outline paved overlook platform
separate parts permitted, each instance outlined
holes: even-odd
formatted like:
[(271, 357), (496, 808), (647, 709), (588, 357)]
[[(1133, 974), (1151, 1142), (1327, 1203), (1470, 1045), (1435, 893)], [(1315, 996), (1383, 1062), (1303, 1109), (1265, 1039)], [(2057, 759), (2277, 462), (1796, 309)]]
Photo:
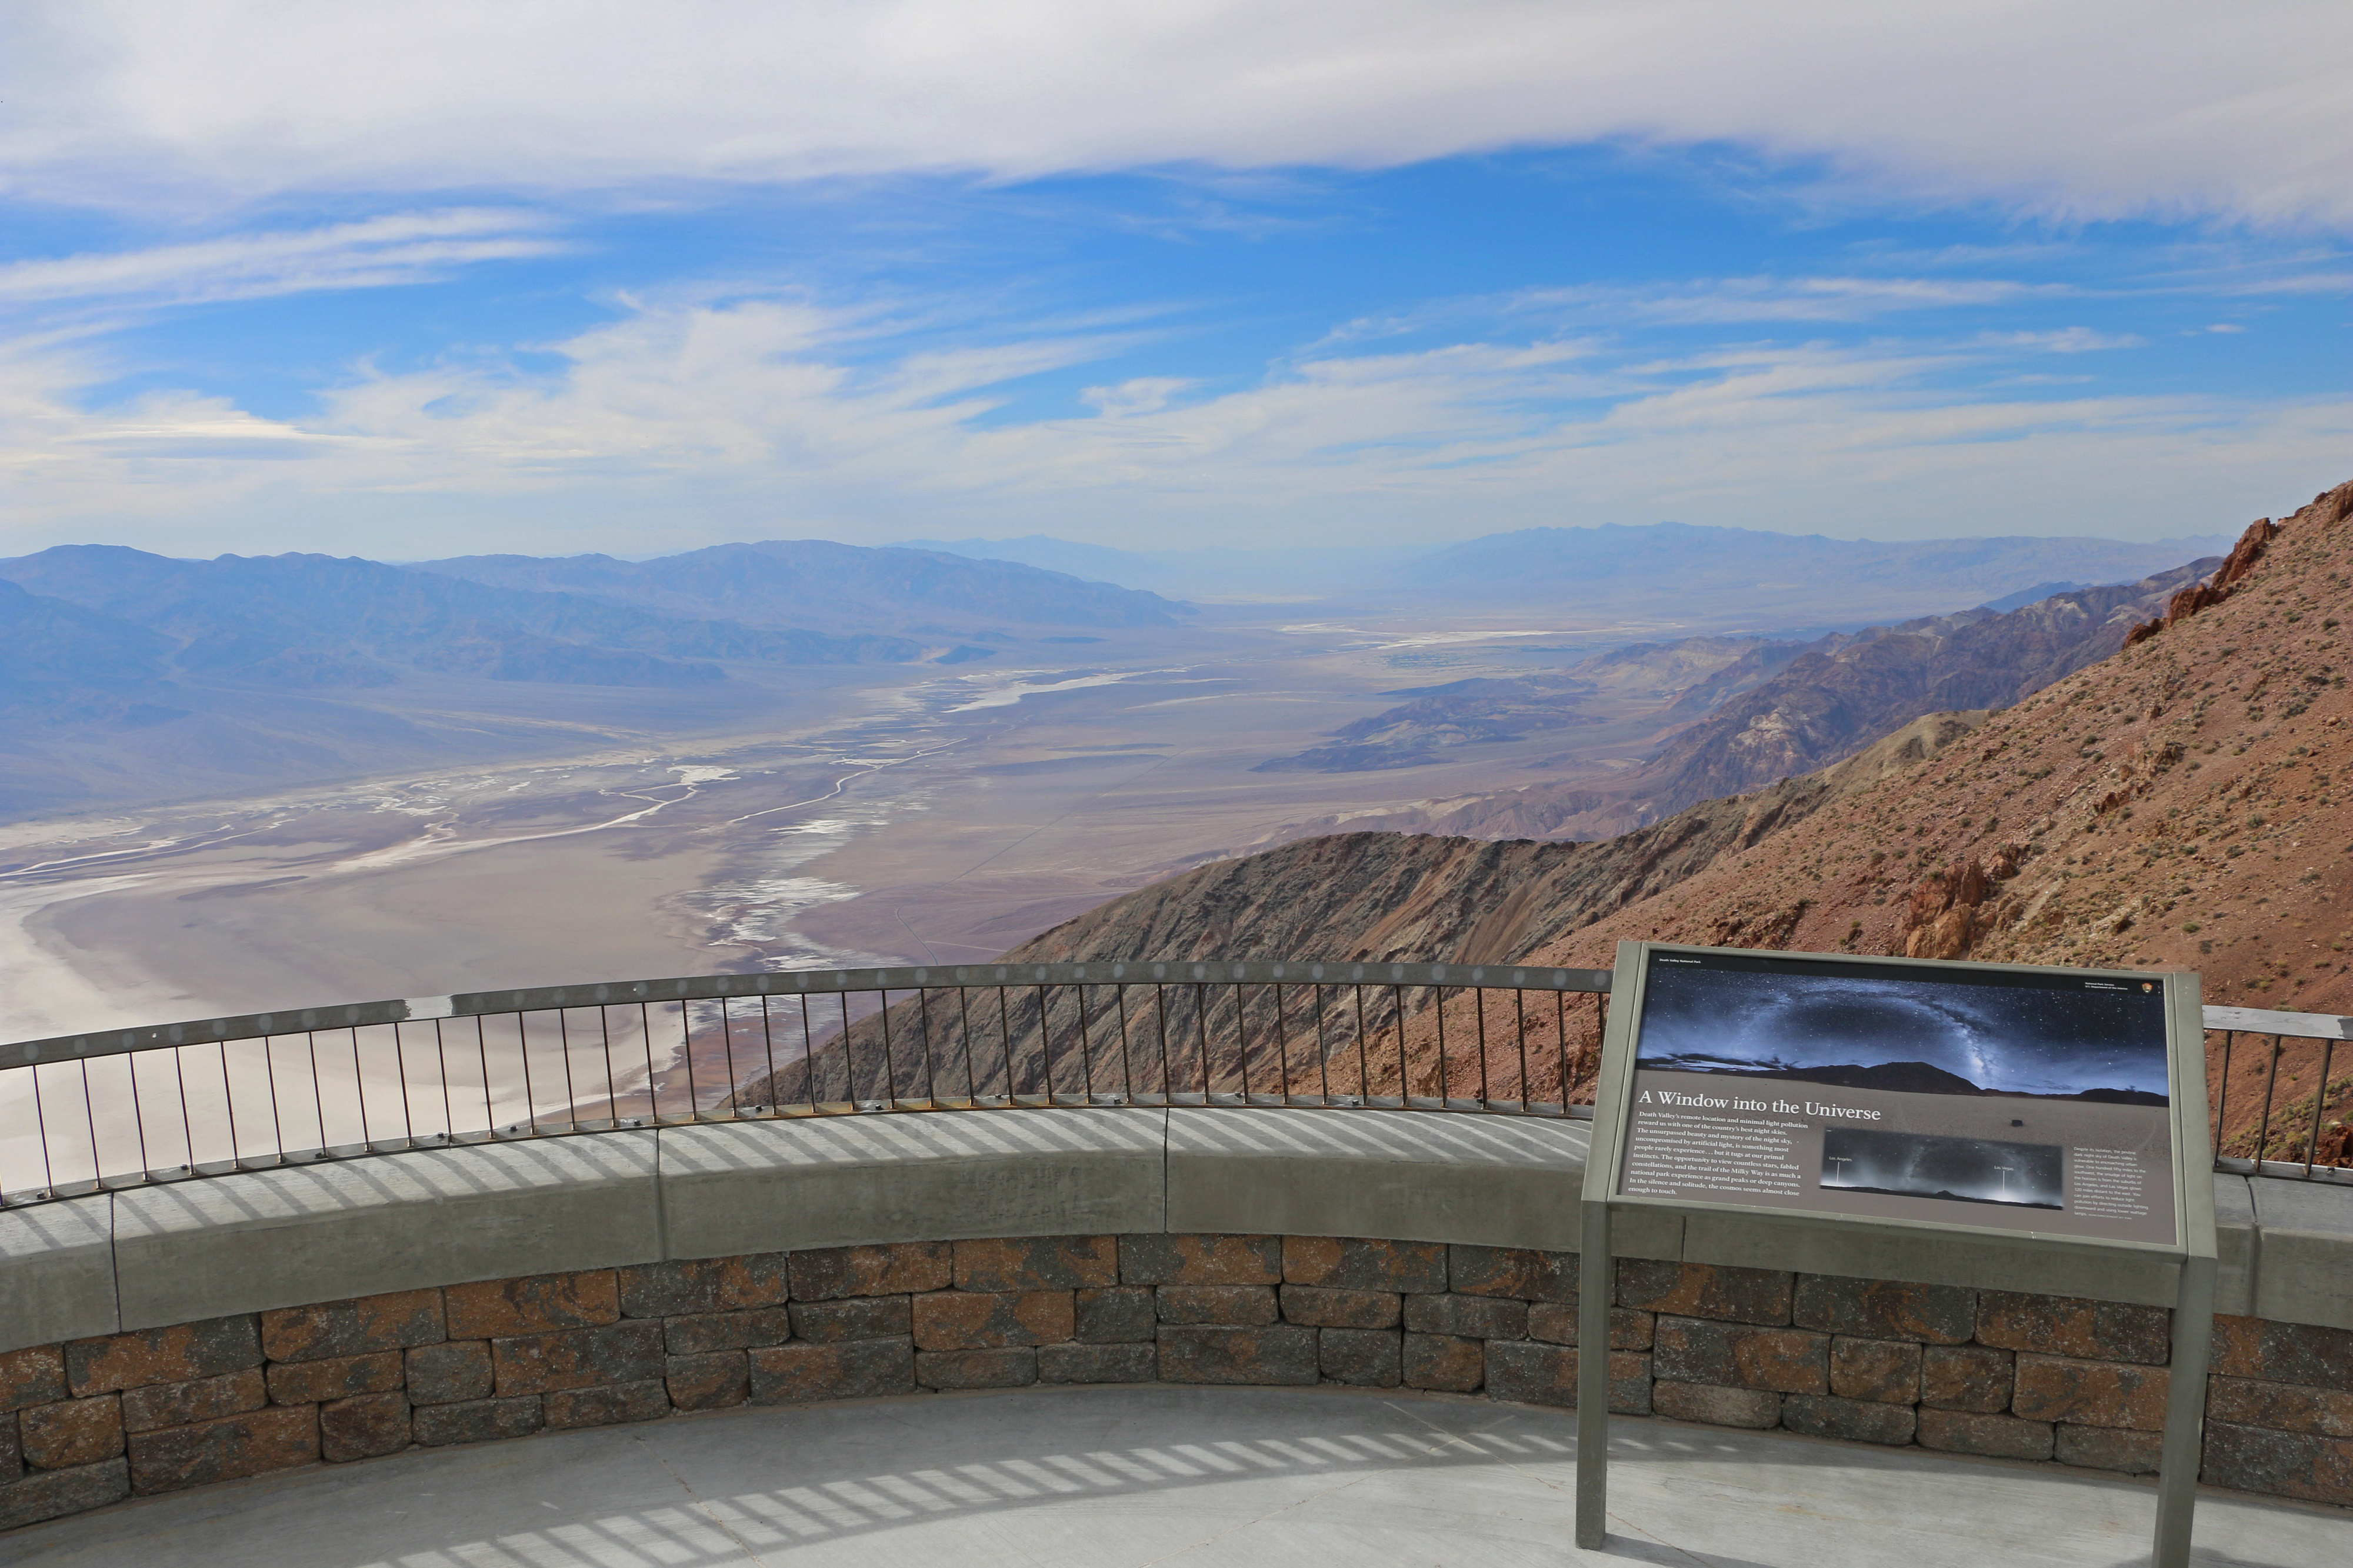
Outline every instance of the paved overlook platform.
[[(1725, 1568), (2126, 1563), (2144, 1561), (2154, 1489), (2052, 1468), (1968, 1459), (1624, 1418), (1614, 1436), (1611, 1540), (1595, 1554), (1573, 1547), (1574, 1414), (1474, 1400), (1362, 1391), (1124, 1387), (921, 1396), (798, 1409), (744, 1408), (650, 1426), (567, 1433), (540, 1441), (410, 1454), (354, 1469), (310, 1471), (138, 1502), (13, 1533), (5, 1547), (17, 1568), (669, 1568), (891, 1563), (894, 1568), (1212, 1565), (1657, 1563)], [(2212, 1493), (2200, 1500), (2195, 1562), (2219, 1568), (2299, 1568), (2344, 1560), (2344, 1513)]]

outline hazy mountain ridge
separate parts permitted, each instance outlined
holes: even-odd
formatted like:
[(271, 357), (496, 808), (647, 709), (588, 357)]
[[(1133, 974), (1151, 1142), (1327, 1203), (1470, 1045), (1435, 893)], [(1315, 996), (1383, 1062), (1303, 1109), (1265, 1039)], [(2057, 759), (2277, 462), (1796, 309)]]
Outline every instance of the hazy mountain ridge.
[(1188, 608), (1152, 594), (1019, 563), (903, 547), (860, 548), (817, 539), (726, 544), (634, 563), (603, 555), (547, 558), (511, 555), (461, 557), (414, 563), (412, 570), (504, 588), (565, 593), (666, 614), (717, 618), (754, 626), (874, 629), (969, 635), (997, 625), (1107, 627), (1166, 627), (1179, 625)]

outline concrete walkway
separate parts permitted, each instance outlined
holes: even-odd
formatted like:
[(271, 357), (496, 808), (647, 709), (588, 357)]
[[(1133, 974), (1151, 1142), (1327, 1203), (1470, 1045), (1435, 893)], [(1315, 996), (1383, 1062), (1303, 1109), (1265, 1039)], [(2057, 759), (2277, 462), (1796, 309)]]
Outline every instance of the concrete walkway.
[[(586, 1568), (888, 1564), (892, 1568), (1282, 1565), (1654, 1563), (1722, 1568), (2127, 1563), (2146, 1561), (2153, 1490), (2059, 1470), (1630, 1420), (1615, 1423), (1611, 1542), (1598, 1556), (1571, 1546), (1574, 1414), (1440, 1398), (1329, 1390), (1185, 1389), (1155, 1386), (907, 1398), (830, 1406), (749, 1409), (298, 1472), (38, 1525), (0, 1540), (0, 1555), (16, 1568)], [(2341, 1558), (2353, 1521), (2345, 1512), (2209, 1493), (2200, 1500), (2198, 1562), (2219, 1568), (2303, 1568)]]

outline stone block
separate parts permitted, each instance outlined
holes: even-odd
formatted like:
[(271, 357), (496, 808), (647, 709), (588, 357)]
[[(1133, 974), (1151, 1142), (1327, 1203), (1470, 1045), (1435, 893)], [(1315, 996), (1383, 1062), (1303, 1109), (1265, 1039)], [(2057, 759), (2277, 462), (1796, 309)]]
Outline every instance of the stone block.
[(571, 1428), (633, 1423), (662, 1418), (671, 1412), (665, 1379), (659, 1377), (619, 1384), (549, 1392), (543, 1399), (545, 1426), (550, 1429)]
[(1970, 1340), (1976, 1329), (1977, 1292), (1964, 1288), (1852, 1279), (1839, 1276), (1800, 1275), (1796, 1279), (1791, 1321), (1798, 1327), (1871, 1340), (1906, 1340), (1933, 1344), (1959, 1344)]
[(65, 1346), (68, 1378), (71, 1392), (78, 1396), (111, 1392), (148, 1384), (191, 1381), (261, 1364), (263, 1359), (256, 1318), (250, 1313), (73, 1342)]
[(1157, 1334), (1159, 1380), (1167, 1383), (1274, 1385), (1314, 1384), (1320, 1381), (1315, 1330), (1293, 1325), (1243, 1327), (1163, 1324)]
[(1575, 1302), (1579, 1282), (1578, 1254), (1457, 1244), (1448, 1247), (1449, 1289), (1461, 1294), (1512, 1298), (1533, 1302)]
[(1829, 1336), (1812, 1331), (1750, 1326), (1736, 1322), (1662, 1316), (1656, 1319), (1652, 1357), (1654, 1375), (1666, 1380), (1791, 1393), (1827, 1394)]
[(2213, 1337), (2212, 1372), (2221, 1374), (2353, 1393), (2353, 1331), (2316, 1325), (2270, 1321), (2254, 1318), (2217, 1316)]
[[(1578, 1304), (1573, 1300), (1566, 1303), (1540, 1301), (1529, 1304), (1526, 1337), (1546, 1342), (1573, 1345), (1578, 1343)], [(1654, 1341), (1655, 1315), (1646, 1311), (1612, 1307), (1609, 1315), (1611, 1350), (1649, 1350)]]
[(1405, 1386), (1439, 1391), (1466, 1393), (1480, 1389), (1487, 1374), (1485, 1342), (1461, 1337), (1411, 1333), (1404, 1334), (1401, 1348), (1401, 1377)]
[(1125, 1286), (1076, 1290), (1074, 1294), (1074, 1338), (1089, 1343), (1147, 1343), (1154, 1339), (1157, 1318), (1153, 1291), (1149, 1287)]
[(748, 1352), (750, 1394), (753, 1403), (774, 1404), (868, 1397), (910, 1393), (914, 1388), (912, 1344), (904, 1337), (832, 1343), (797, 1343)]
[(2353, 1441), (2305, 1433), (2286, 1433), (2211, 1420), (2205, 1425), (2202, 1479), (2207, 1484), (2347, 1506), (2353, 1505)]
[(406, 1356), (406, 1388), (411, 1404), (420, 1405), (450, 1404), (483, 1400), (492, 1393), (493, 1371), (489, 1343), (481, 1341), (459, 1341), (410, 1350)]
[(916, 1242), (816, 1249), (793, 1253), (789, 1260), (790, 1294), (796, 1304), (875, 1296), (901, 1295), (945, 1289), (954, 1281), (954, 1244), (946, 1242)]
[(29, 1407), (19, 1413), (19, 1442), (24, 1464), (37, 1469), (61, 1469), (87, 1466), (121, 1455), (125, 1448), (124, 1422), (119, 1396), (111, 1394)]
[(1839, 1396), (1791, 1394), (1782, 1396), (1781, 1424), (1791, 1430), (1819, 1436), (1895, 1446), (1910, 1444), (1916, 1429), (1916, 1413), (1910, 1405)]
[[(774, 1307), (672, 1317), (664, 1320), (666, 1352), (673, 1357), (769, 1346), (785, 1342), (794, 1337), (788, 1307)], [(881, 1331), (905, 1331), (903, 1322), (898, 1329)]]
[(2169, 1358), (2169, 1313), (2166, 1309), (2072, 1298), (1988, 1290), (1979, 1294), (1976, 1339), (1981, 1345), (2085, 1359), (2163, 1365)]
[(2064, 1464), (2130, 1474), (2155, 1474), (2160, 1468), (2163, 1442), (2162, 1433), (2063, 1424), (2055, 1426), (2054, 1458)]
[(127, 1460), (116, 1458), (73, 1469), (27, 1474), (22, 1480), (0, 1487), (0, 1531), (108, 1506), (131, 1495)]
[(259, 1315), (263, 1353), (272, 1362), (295, 1363), (399, 1350), (438, 1342), (447, 1338), (441, 1289), (430, 1289), (389, 1293), (318, 1305), (265, 1311)]
[(1616, 1305), (1662, 1314), (1765, 1325), (1785, 1325), (1790, 1322), (1794, 1276), (1783, 1271), (1620, 1258), (1615, 1265)]
[(617, 1271), (620, 1309), (625, 1317), (666, 1317), (741, 1310), (780, 1306), (789, 1299), (789, 1253), (774, 1252), (720, 1258), (674, 1260), (627, 1267)]
[(1293, 1236), (1282, 1238), (1283, 1279), (1287, 1283), (1341, 1289), (1403, 1292), (1438, 1293), (1446, 1290), (1447, 1248), (1443, 1244)]
[(319, 1417), (315, 1406), (272, 1406), (263, 1410), (192, 1425), (161, 1429), (133, 1436), (128, 1442), (132, 1490), (142, 1496), (316, 1463), (320, 1457)]
[(1353, 1386), (1396, 1387), (1402, 1382), (1401, 1333), (1395, 1328), (1356, 1328), (1341, 1326), (1321, 1328), (1318, 1340), (1318, 1366), (1324, 1378)]
[(448, 1287), (445, 1292), (448, 1335), (454, 1339), (493, 1339), (617, 1323), (620, 1315), (616, 1271), (609, 1268), (483, 1281)]
[[(1577, 1403), (1579, 1351), (1525, 1342), (1483, 1341), (1486, 1393), (1491, 1398), (1570, 1407)], [(1609, 1408), (1614, 1414), (1652, 1415), (1654, 1386), (1649, 1355), (1620, 1352), (1609, 1354)]]
[(2027, 1419), (2063, 1421), (2082, 1426), (2157, 1431), (2164, 1425), (2170, 1373), (2162, 1368), (2026, 1353), (2019, 1354), (2011, 1412)]
[(1518, 1339), (1525, 1337), (1528, 1314), (1527, 1302), (1515, 1299), (1451, 1294), (1412, 1294), (1403, 1297), (1402, 1321), (1410, 1331), (1482, 1339)]
[(368, 1393), (323, 1404), (319, 1407), (320, 1456), (328, 1462), (340, 1463), (396, 1452), (409, 1446), (411, 1440), (410, 1408), (406, 1394), (397, 1389)]
[(1143, 1234), (1118, 1237), (1118, 1258), (1121, 1281), (1132, 1285), (1272, 1285), (1282, 1281), (1282, 1238), (1271, 1236), (1234, 1236)]
[(2014, 1352), (1972, 1345), (1954, 1347), (1926, 1346), (1922, 1356), (1920, 1403), (1936, 1407), (1980, 1414), (1997, 1413), (2009, 1409), (2014, 1384)]
[[(214, 1377), (171, 1384), (151, 1384), (126, 1390), (121, 1396), (125, 1430), (137, 1432), (185, 1425), (262, 1408), (271, 1403), (262, 1368), (248, 1368)], [(288, 1400), (278, 1403), (302, 1403), (306, 1401)]]
[(725, 1408), (744, 1404), (748, 1396), (748, 1361), (741, 1350), (669, 1355), (664, 1365), (669, 1400), (677, 1409), (691, 1410)]
[(412, 1413), (413, 1439), (421, 1446), (444, 1446), (523, 1436), (540, 1429), (543, 1423), (543, 1402), (537, 1394), (512, 1397), (482, 1399), (417, 1408)]
[(2206, 1412), (2208, 1419), (2285, 1431), (2312, 1433), (2329, 1436), (2353, 1437), (2353, 1394), (2260, 1380), (2218, 1375), (2210, 1378)]
[(267, 1387), (270, 1402), (282, 1405), (318, 1404), (381, 1393), (401, 1387), (404, 1380), (404, 1356), (401, 1351), (385, 1351), (369, 1354), (344, 1356), (322, 1361), (273, 1364), (267, 1371)]
[(0, 1354), (0, 1415), (32, 1405), (52, 1403), (69, 1396), (64, 1348), (58, 1345), (39, 1345)]
[(0, 1487), (15, 1482), (21, 1477), (24, 1468), (20, 1436), (20, 1426), (14, 1411), (0, 1414)]
[(1156, 1344), (1148, 1343), (1074, 1343), (1039, 1347), (1038, 1353), (1039, 1381), (1050, 1384), (1150, 1383), (1157, 1376), (1158, 1354)]
[(1228, 1285), (1224, 1286), (1160, 1286), (1155, 1289), (1155, 1311), (1163, 1323), (1240, 1326), (1264, 1326), (1282, 1320), (1275, 1287), (1261, 1285)]
[(995, 1348), (919, 1352), (914, 1358), (914, 1380), (923, 1387), (942, 1390), (988, 1389), (1027, 1386), (1039, 1382), (1038, 1351), (1033, 1348)]
[(1923, 1348), (1919, 1343), (1834, 1335), (1830, 1345), (1829, 1383), (1831, 1394), (1848, 1400), (1908, 1405), (1919, 1402)]
[(1916, 1441), (1923, 1447), (1938, 1450), (2000, 1458), (2037, 1460), (2051, 1458), (2053, 1449), (2053, 1428), (2050, 1422), (2023, 1419), (2010, 1415), (1922, 1407), (1917, 1412)]
[(1722, 1426), (1765, 1429), (1780, 1424), (1784, 1395), (1767, 1390), (1662, 1380), (1651, 1387), (1652, 1413), (1668, 1418)]
[(961, 1289), (981, 1291), (1023, 1291), (1109, 1287), (1121, 1283), (1118, 1238), (1112, 1236), (1063, 1236), (959, 1241), (954, 1244), (954, 1283)]
[(855, 1298), (818, 1303), (794, 1303), (788, 1311), (796, 1338), (816, 1343), (831, 1343), (905, 1335), (912, 1332), (912, 1298), (904, 1296)]
[(644, 1381), (662, 1375), (664, 1354), (662, 1324), (655, 1321), (631, 1320), (599, 1327), (491, 1340), (495, 1390), (501, 1397), (543, 1394), (557, 1390)]
[(1402, 1321), (1402, 1297), (1398, 1293), (1331, 1289), (1313, 1286), (1283, 1285), (1279, 1292), (1282, 1315), (1286, 1321), (1323, 1328), (1364, 1330), (1394, 1329)]
[(926, 1352), (955, 1352), (1034, 1346), (1072, 1339), (1074, 1328), (1073, 1292), (1065, 1289), (1020, 1292), (987, 1292), (953, 1290), (926, 1293), (913, 1299), (912, 1332), (916, 1349)]

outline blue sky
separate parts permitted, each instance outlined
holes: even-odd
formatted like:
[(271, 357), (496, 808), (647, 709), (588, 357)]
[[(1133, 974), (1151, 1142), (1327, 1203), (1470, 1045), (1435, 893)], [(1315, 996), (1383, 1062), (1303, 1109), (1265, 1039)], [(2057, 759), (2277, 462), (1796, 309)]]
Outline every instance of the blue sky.
[(2197, 6), (1956, 5), (1927, 24), (1870, 6), (1715, 5), (1166, 5), (1155, 7), (709, 5), (683, 29), (656, 13), (559, 4), (495, 12), (433, 2), (391, 7), (31, 5), (1, 24), (0, 551), (98, 538), (182, 553), (305, 548), (401, 558), (487, 549), (641, 554), (744, 537), (912, 538), (1042, 532), (1123, 546), (1400, 543), (1530, 526), (1675, 520), (1886, 538), (2006, 532), (2167, 536), (2227, 530), (2353, 474), (2353, 15), (2335, 5)]

